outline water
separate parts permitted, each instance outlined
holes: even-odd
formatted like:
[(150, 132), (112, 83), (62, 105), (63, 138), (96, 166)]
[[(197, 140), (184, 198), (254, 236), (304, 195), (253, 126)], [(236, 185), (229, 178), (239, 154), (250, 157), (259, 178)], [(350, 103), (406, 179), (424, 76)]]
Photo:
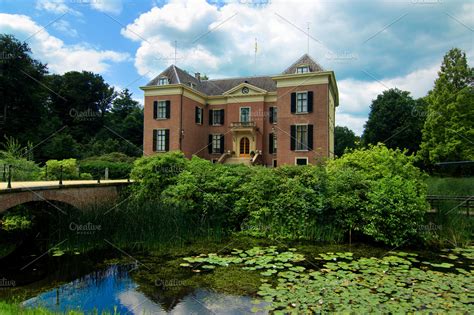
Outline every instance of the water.
[(86, 275), (73, 281), (38, 295), (23, 302), (23, 306), (29, 308), (41, 306), (54, 311), (80, 310), (86, 313), (97, 310), (99, 314), (103, 311), (112, 313), (116, 312), (122, 314), (242, 314), (251, 313), (251, 309), (255, 306), (251, 302), (252, 298), (247, 296), (238, 296), (212, 292), (205, 289), (199, 289), (193, 290), (183, 297), (170, 301), (158, 294), (150, 297), (141, 292), (138, 284), (134, 282), (129, 273), (133, 266), (112, 265), (104, 270), (100, 270)]

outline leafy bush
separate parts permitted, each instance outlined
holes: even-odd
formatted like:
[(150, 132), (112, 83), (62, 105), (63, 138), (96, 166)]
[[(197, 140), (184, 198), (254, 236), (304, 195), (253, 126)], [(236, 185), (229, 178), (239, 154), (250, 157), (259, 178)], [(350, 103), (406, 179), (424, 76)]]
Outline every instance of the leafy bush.
[(133, 165), (135, 159), (134, 157), (130, 157), (122, 153), (116, 152), (112, 152), (104, 155), (91, 157), (79, 161), (80, 168), (81, 172), (89, 173), (94, 179), (99, 177), (104, 178), (105, 174), (105, 169), (108, 168), (110, 173), (108, 173), (109, 179), (122, 179), (129, 178)]
[[(6, 170), (5, 177), (8, 178), (8, 166), (11, 165), (12, 167), (12, 181), (23, 181), (36, 180), (40, 178), (41, 169), (35, 162), (22, 158), (15, 158), (5, 155), (0, 154), (0, 174), (3, 175), (4, 169)], [(3, 167), (6, 166), (6, 168)]]
[(17, 231), (22, 231), (30, 229), (32, 225), (32, 221), (31, 217), (23, 214), (18, 214), (8, 213), (3, 216), (0, 221), (0, 225), (1, 229), (8, 232)]
[(336, 220), (346, 229), (360, 231), (364, 234), (384, 243), (397, 246), (407, 242), (416, 240), (419, 236), (418, 230), (423, 224), (423, 219), (428, 206), (426, 200), (426, 192), (427, 188), (424, 182), (424, 176), (419, 169), (413, 165), (414, 157), (406, 155), (399, 150), (391, 150), (382, 145), (378, 145), (365, 149), (356, 150), (328, 163), (327, 169), (329, 182), (328, 189), (329, 202), (336, 216)]
[[(62, 165), (62, 178), (66, 180), (77, 179), (79, 178), (79, 174), (77, 164), (77, 159), (65, 159), (63, 160), (49, 160), (46, 162), (47, 172), (47, 179), (54, 179), (58, 180), (60, 178), (61, 170)], [(46, 171), (44, 168), (44, 176), (46, 176)]]
[(93, 176), (89, 173), (80, 173), (80, 179), (83, 180), (92, 180), (93, 178)]
[(132, 179), (140, 182), (140, 185), (134, 185), (133, 189), (135, 197), (139, 199), (158, 200), (161, 193), (168, 186), (176, 183), (178, 175), (185, 170), (188, 161), (182, 152), (175, 151), (140, 158), (135, 161), (131, 174)]

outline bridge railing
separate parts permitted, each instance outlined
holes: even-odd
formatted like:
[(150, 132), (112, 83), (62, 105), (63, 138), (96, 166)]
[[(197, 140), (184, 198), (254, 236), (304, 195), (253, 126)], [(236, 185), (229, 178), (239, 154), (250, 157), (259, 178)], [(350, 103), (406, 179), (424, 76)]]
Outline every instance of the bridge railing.
[[(4, 164), (0, 167), (1, 177), (1, 181), (7, 183), (7, 189), (12, 189), (12, 183), (14, 180), (13, 175), (15, 170), (20, 170), (21, 172), (21, 167), (8, 164)], [(101, 174), (104, 174), (104, 179), (108, 181), (108, 169), (107, 167), (102, 170), (97, 168), (95, 179), (99, 185), (101, 182)], [(59, 174), (56, 176), (54, 176), (54, 180), (57, 180), (59, 185), (62, 186), (65, 179), (64, 176), (64, 169), (62, 165), (59, 168)], [(44, 178), (39, 180), (26, 180), (30, 182), (39, 181), (45, 181), (43, 180), (49, 181), (49, 177), (48, 170), (46, 164), (44, 168), (45, 173), (44, 174)], [(129, 177), (123, 180), (130, 182)], [(23, 169), (23, 171), (32, 171), (29, 169)], [(80, 178), (76, 180), (85, 180)]]

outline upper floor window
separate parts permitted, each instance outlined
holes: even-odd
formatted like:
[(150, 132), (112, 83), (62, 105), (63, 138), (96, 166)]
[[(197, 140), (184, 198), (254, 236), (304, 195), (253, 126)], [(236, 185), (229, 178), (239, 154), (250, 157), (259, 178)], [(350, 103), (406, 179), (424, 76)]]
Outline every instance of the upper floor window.
[(158, 84), (159, 85), (167, 85), (169, 82), (167, 77), (161, 77), (160, 79), (159, 77)]
[(250, 122), (250, 107), (241, 107), (240, 110), (240, 122)]
[(224, 109), (217, 109), (215, 110), (209, 110), (209, 124), (212, 125), (223, 125), (224, 123)]
[(303, 73), (308, 73), (309, 71), (309, 66), (300, 66), (296, 68), (296, 73), (300, 74)]
[(308, 93), (306, 92), (297, 92), (296, 95), (297, 96), (296, 99), (297, 100), (296, 107), (296, 112), (299, 113), (304, 113), (308, 112)]
[(154, 115), (154, 119), (166, 119), (170, 118), (170, 101), (154, 101), (154, 110), (153, 108)]
[(203, 122), (203, 109), (199, 107), (195, 107), (195, 123), (198, 124), (202, 124)]
[(277, 107), (270, 107), (270, 112), (269, 119), (270, 123), (274, 124), (277, 123)]

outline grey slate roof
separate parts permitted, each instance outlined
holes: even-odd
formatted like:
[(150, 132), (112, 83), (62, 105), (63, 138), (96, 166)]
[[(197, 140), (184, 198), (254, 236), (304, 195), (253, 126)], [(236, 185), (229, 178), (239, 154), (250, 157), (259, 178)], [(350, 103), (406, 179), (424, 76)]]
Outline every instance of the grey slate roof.
[[(148, 83), (147, 86), (154, 86), (158, 84), (159, 78), (164, 76), (168, 78), (171, 84), (176, 84), (180, 83), (185, 84), (193, 83), (198, 91), (207, 95), (220, 95), (238, 85), (245, 82), (270, 92), (271, 91), (276, 91), (276, 82), (269, 76), (255, 76), (232, 78), (225, 79), (205, 80), (200, 81), (190, 74), (174, 65), (171, 65), (160, 74)], [(306, 53), (287, 69), (282, 74), (291, 74), (296, 72), (296, 67), (301, 64), (306, 64), (310, 66), (310, 71), (314, 72), (323, 71), (322, 67), (310, 57)]]

